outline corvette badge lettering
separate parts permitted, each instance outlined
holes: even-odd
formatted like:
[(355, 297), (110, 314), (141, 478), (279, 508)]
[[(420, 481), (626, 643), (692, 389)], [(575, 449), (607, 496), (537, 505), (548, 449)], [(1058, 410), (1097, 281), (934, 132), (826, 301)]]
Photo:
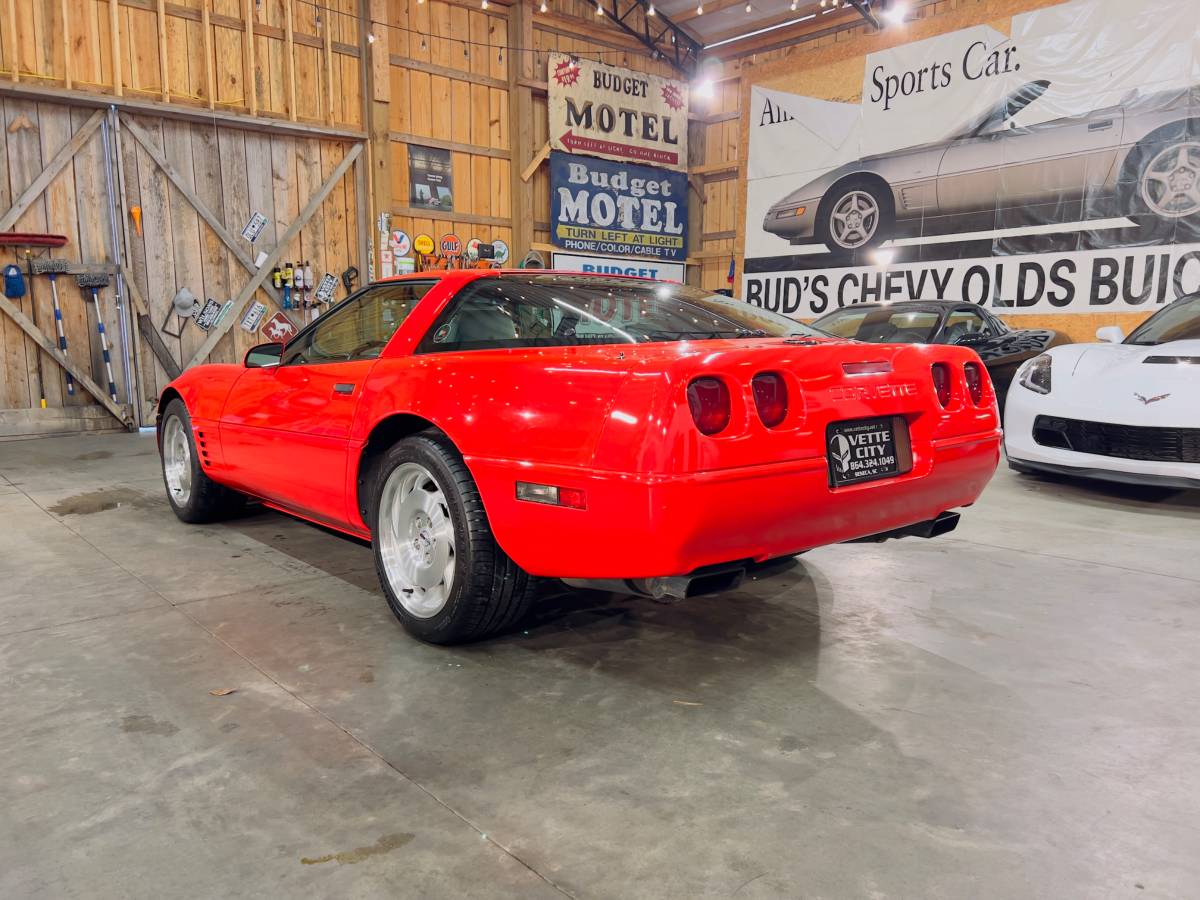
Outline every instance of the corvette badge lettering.
[(830, 389), (830, 397), (835, 400), (867, 400), (897, 398), (913, 396), (917, 395), (917, 387), (915, 383), (906, 382), (902, 383), (887, 383), (875, 385), (859, 385), (835, 387)]

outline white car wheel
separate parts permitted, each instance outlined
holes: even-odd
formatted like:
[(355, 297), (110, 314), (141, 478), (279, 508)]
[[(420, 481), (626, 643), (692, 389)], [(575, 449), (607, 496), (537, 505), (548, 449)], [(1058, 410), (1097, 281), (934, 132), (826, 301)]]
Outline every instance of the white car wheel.
[(454, 528), (446, 496), (433, 475), (419, 463), (407, 462), (394, 469), (384, 485), (379, 505), (378, 536), (384, 568), (392, 591), (406, 611), (419, 618), (429, 618), (439, 613), (445, 606), (454, 585), (456, 562)]
[(1190, 141), (1168, 146), (1154, 155), (1143, 169), (1140, 186), (1141, 199), (1149, 211), (1164, 219), (1180, 219), (1200, 213), (1200, 142)]

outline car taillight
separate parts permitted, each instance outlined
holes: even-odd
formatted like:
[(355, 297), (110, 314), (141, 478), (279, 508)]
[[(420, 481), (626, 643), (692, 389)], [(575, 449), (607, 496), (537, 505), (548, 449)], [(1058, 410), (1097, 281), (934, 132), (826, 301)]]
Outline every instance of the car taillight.
[(698, 430), (705, 435), (712, 435), (721, 431), (728, 425), (731, 415), (731, 402), (729, 390), (723, 381), (714, 377), (700, 377), (689, 383), (687, 390), (687, 398), (690, 411)]
[(950, 404), (952, 395), (950, 367), (944, 363), (934, 363), (931, 368), (933, 381), (938, 400), (942, 407), (946, 407)]
[(586, 510), (587, 506), (585, 493), (582, 489), (562, 487), (526, 482), (516, 482), (516, 498), (520, 500), (581, 510)]
[(777, 373), (761, 373), (752, 378), (752, 386), (755, 403), (760, 419), (767, 428), (774, 428), (781, 424), (786, 417), (788, 409), (788, 394), (786, 384), (782, 376)]
[(964, 372), (969, 393), (973, 403), (977, 406), (982, 405), (983, 397), (983, 376), (980, 367), (974, 363), (966, 363), (964, 366)]

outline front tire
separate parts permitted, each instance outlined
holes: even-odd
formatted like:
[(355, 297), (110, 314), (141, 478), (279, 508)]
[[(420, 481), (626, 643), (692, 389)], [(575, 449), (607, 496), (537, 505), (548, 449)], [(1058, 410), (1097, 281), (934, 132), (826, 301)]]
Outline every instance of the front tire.
[(176, 397), (164, 408), (160, 436), (160, 455), (167, 496), (173, 510), (179, 519), (190, 524), (196, 524), (216, 521), (234, 516), (244, 508), (245, 496), (210, 480), (200, 465), (189, 414), (182, 400)]
[(399, 441), (384, 454), (376, 470), (371, 513), (372, 543), (378, 577), (391, 610), (410, 633), (427, 642), (444, 645), (473, 641), (509, 629), (528, 612), (535, 582), (500, 549), (492, 534), (477, 487), (460, 454), (442, 434), (426, 432)]
[(851, 253), (877, 246), (888, 237), (894, 218), (891, 201), (877, 185), (860, 181), (847, 184), (822, 203), (818, 215), (818, 238), (834, 253)]

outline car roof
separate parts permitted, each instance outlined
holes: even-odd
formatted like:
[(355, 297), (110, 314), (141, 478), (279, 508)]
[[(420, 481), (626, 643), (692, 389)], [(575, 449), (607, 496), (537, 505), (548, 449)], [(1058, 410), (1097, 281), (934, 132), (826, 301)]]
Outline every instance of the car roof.
[(826, 313), (827, 316), (859, 310), (871, 311), (873, 310), (902, 309), (942, 311), (964, 308), (978, 309), (982, 314), (988, 312), (975, 304), (964, 301), (934, 300), (911, 300), (907, 301), (876, 302), (870, 303), (856, 303)]

